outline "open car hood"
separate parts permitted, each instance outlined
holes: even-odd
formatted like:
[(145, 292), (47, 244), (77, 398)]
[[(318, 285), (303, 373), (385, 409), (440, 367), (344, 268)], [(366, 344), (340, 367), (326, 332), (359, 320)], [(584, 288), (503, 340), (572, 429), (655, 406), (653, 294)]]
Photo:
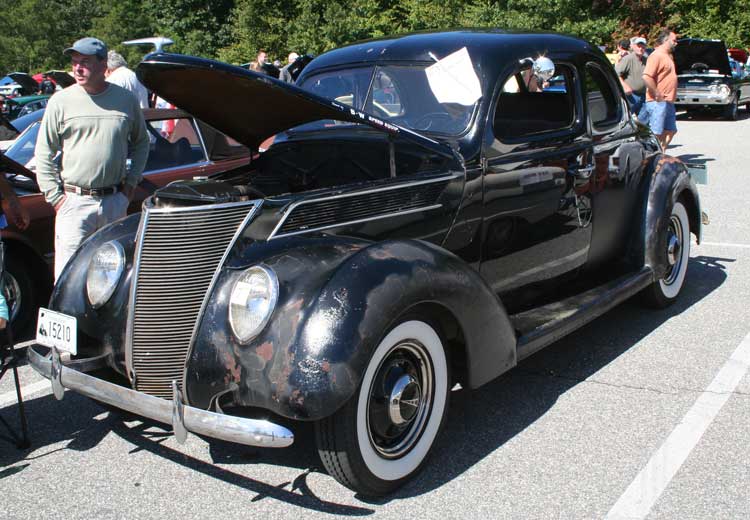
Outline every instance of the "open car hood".
[(678, 40), (678, 44), (674, 51), (674, 57), (677, 74), (688, 74), (705, 72), (709, 71), (701, 71), (701, 66), (696, 67), (696, 64), (703, 64), (710, 70), (714, 70), (723, 75), (731, 76), (731, 71), (727, 54), (727, 50), (723, 41), (719, 40), (708, 40), (700, 39), (687, 38)]
[(12, 79), (22, 87), (27, 95), (36, 94), (39, 89), (39, 83), (30, 75), (26, 73), (20, 72), (11, 72), (6, 75)]
[(52, 70), (45, 73), (58, 84), (61, 88), (65, 88), (75, 83), (75, 79), (68, 72), (57, 70)]
[(144, 85), (156, 92), (159, 96), (255, 151), (266, 138), (295, 126), (323, 119), (330, 119), (367, 125), (388, 134), (409, 140), (432, 151), (453, 158), (457, 157), (451, 147), (412, 131), (335, 101), (312, 94), (295, 86), (252, 71), (213, 60), (169, 53), (156, 53), (146, 56), (136, 69), (137, 76)]

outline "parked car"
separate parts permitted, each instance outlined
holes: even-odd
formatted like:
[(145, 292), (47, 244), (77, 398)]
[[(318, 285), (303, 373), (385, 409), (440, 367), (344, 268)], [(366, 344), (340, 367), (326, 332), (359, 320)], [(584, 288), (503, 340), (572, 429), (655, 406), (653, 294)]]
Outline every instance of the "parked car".
[[(54, 256), (54, 211), (39, 191), (35, 178), (34, 149), (41, 121), (37, 121), (28, 127), (0, 159), (9, 158), (0, 163), (0, 170), (13, 185), (21, 201), (31, 214), (31, 223), (27, 230), (21, 231), (11, 225), (1, 231), (5, 246), (5, 290), (10, 309), (11, 322), (18, 335), (32, 331), (36, 320), (38, 305), (46, 303), (52, 288), (52, 272)], [(153, 193), (156, 188), (165, 186), (175, 180), (206, 176), (247, 164), (249, 156), (248, 149), (180, 110), (148, 109), (143, 111), (151, 137), (149, 157), (144, 172), (144, 179), (135, 193), (129, 212), (138, 212), (144, 199)], [(168, 126), (173, 129), (168, 135), (164, 129)]]
[(719, 110), (726, 119), (736, 120), (738, 116), (738, 106), (743, 105), (750, 111), (750, 75), (741, 67), (732, 68), (725, 44), (720, 40), (685, 38), (679, 40), (674, 52), (674, 59), (678, 77), (677, 97), (675, 103), (677, 109), (685, 109), (689, 111), (703, 109)]
[[(700, 197), (684, 163), (663, 153), (650, 130), (633, 120), (613, 68), (599, 49), (577, 38), (551, 34), (457, 31), (417, 34), (350, 45), (315, 57), (293, 86), (231, 65), (194, 57), (162, 53), (147, 56), (136, 71), (147, 87), (255, 150), (270, 135), (274, 142), (245, 167), (209, 179), (177, 182), (160, 189), (145, 201), (142, 212), (92, 235), (65, 269), (46, 309), (40, 310), (37, 343), (29, 349), (29, 362), (51, 382), (58, 399), (66, 388), (171, 426), (181, 442), (189, 432), (253, 446), (286, 447), (294, 441), (294, 423), (314, 422), (318, 453), (327, 471), (339, 482), (367, 496), (383, 495), (401, 486), (423, 466), (445, 420), (454, 383), (472, 390), (496, 378), (525, 358), (637, 294), (658, 308), (677, 301), (686, 279), (691, 234), (701, 241)], [(194, 92), (221, 92), (223, 103), (207, 103)], [(549, 79), (556, 78), (554, 91), (543, 89)], [(256, 117), (260, 106), (274, 117)]]

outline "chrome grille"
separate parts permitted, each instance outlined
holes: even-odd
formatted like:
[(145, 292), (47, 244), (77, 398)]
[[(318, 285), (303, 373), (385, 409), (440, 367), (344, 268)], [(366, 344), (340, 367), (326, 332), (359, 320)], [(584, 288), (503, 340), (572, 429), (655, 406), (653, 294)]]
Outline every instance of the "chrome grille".
[(171, 398), (171, 380), (177, 380), (182, 387), (184, 367), (204, 301), (220, 266), (237, 233), (252, 214), (253, 203), (242, 203), (167, 210), (153, 209), (145, 211), (137, 251), (135, 283), (131, 297), (130, 357), (137, 390), (160, 397)]

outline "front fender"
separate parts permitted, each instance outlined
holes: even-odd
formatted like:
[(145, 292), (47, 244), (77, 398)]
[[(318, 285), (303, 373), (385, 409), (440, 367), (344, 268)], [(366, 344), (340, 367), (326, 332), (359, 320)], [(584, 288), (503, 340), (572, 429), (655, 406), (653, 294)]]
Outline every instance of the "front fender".
[(691, 229), (700, 244), (702, 236), (700, 201), (696, 185), (690, 176), (684, 163), (678, 159), (665, 154), (658, 154), (651, 159), (649, 167), (649, 182), (644, 184), (648, 186), (641, 230), (643, 258), (644, 265), (652, 268), (656, 279), (662, 278), (668, 270), (668, 264), (666, 256), (666, 238), (671, 212), (678, 199), (682, 198), (689, 216)]
[[(441, 306), (456, 318), (465, 342), (470, 386), (480, 386), (516, 364), (515, 335), (502, 305), (478, 274), (457, 257), (435, 245), (413, 240), (375, 243), (353, 242), (348, 244), (340, 239), (321, 239), (266, 259), (264, 263), (276, 271), (280, 284), (279, 303), (271, 321), (261, 336), (247, 346), (236, 345), (226, 320), (229, 291), (239, 272), (223, 274), (222, 288), (213, 296), (188, 365), (186, 384), (191, 402), (204, 407), (209, 406), (212, 397), (233, 389), (235, 404), (264, 407), (289, 418), (313, 420), (331, 415), (355, 393), (373, 351), (386, 332), (402, 317), (418, 306), (428, 303)], [(206, 361), (217, 369), (212, 376), (206, 377)]]
[[(133, 214), (106, 226), (89, 237), (76, 252), (65, 267), (55, 285), (50, 300), (50, 308), (68, 315), (76, 317), (79, 333), (79, 355), (86, 357), (96, 356), (103, 353), (111, 354), (107, 358), (113, 368), (125, 375), (125, 338), (129, 299), (129, 294), (136, 235), (140, 220), (140, 214)], [(93, 254), (100, 245), (116, 239), (123, 247), (125, 253), (126, 265), (123, 275), (108, 303), (97, 310), (88, 303), (85, 287), (88, 267)], [(88, 338), (96, 338), (96, 341), (88, 341)]]

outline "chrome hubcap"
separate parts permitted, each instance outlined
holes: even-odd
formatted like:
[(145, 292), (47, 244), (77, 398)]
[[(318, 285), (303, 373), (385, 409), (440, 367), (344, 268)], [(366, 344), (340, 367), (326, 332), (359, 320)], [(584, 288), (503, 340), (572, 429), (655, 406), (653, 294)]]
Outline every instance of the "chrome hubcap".
[(21, 292), (19, 283), (9, 272), (5, 271), (4, 274), (4, 287), (3, 285), (4, 294), (9, 310), (10, 321), (13, 322), (19, 313), (21, 300)]
[(673, 283), (677, 278), (680, 272), (682, 265), (683, 233), (683, 229), (680, 221), (678, 217), (673, 215), (670, 220), (669, 228), (667, 238), (667, 259), (669, 267), (664, 279), (664, 283), (669, 284)]
[(425, 348), (416, 341), (407, 341), (394, 346), (381, 363), (371, 384), (367, 409), (367, 427), (371, 445), (380, 456), (391, 459), (402, 457), (417, 443), (428, 421), (434, 398), (434, 377), (431, 358)]
[(389, 401), (389, 416), (392, 422), (396, 425), (402, 425), (411, 421), (415, 416), (419, 408), (421, 400), (421, 389), (417, 381), (411, 375), (403, 375), (397, 381), (393, 388)]
[(668, 262), (670, 266), (674, 266), (679, 258), (680, 252), (680, 244), (679, 239), (673, 235), (669, 237), (667, 249), (667, 254)]

